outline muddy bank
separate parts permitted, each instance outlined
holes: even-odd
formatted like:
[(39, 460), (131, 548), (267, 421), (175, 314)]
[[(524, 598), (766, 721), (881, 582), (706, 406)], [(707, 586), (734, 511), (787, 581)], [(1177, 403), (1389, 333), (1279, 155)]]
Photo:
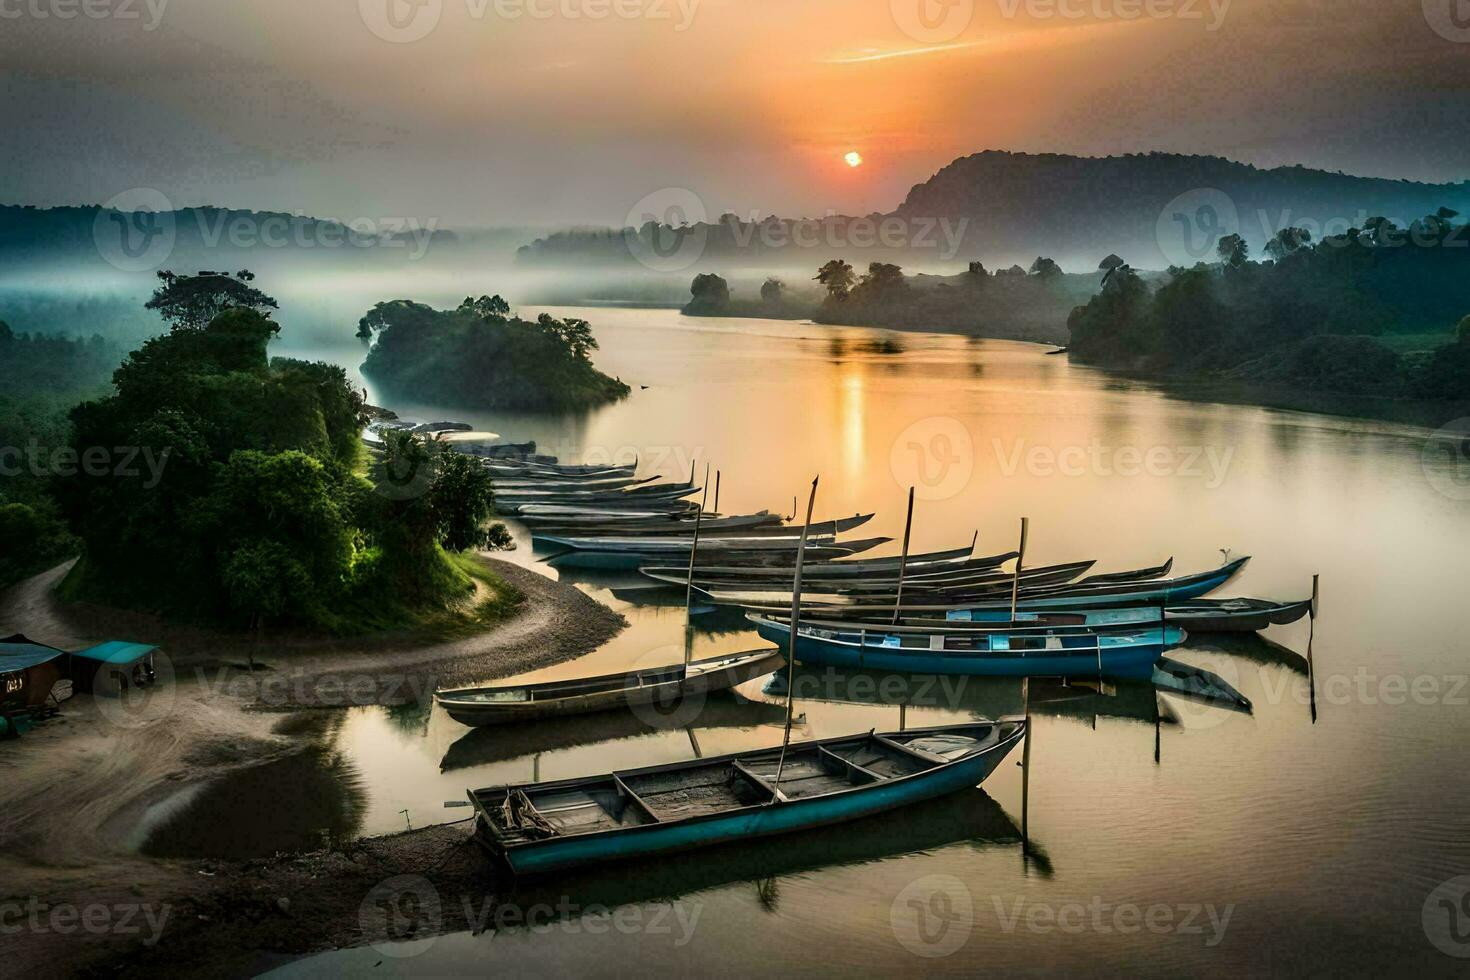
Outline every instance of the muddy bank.
[[(115, 701), (79, 696), (63, 705), (63, 714), (0, 749), (0, 940), (20, 975), (65, 975), (83, 968), (114, 973), (122, 957), (144, 956), (151, 973), (168, 964), (180, 973), (217, 960), (230, 948), (298, 953), (363, 942), (356, 914), (366, 889), (400, 867), (421, 875), (430, 864), (424, 849), (467, 840), (467, 825), (347, 845), (337, 851), (236, 866), (140, 856), (129, 845), (129, 834), (150, 806), (202, 781), (288, 757), (309, 747), (313, 728), (280, 711), (425, 701), (439, 686), (509, 675), (581, 656), (612, 638), (627, 622), (577, 589), (500, 560), (486, 562), (525, 597), (512, 616), (490, 630), (441, 642), (400, 635), (348, 640), (287, 636), (263, 651), (247, 638), (165, 623), (153, 617), (59, 601), (52, 592), (70, 566), (56, 568), (0, 594), (0, 633), (21, 632), (40, 642), (71, 649), (118, 636), (160, 645), (159, 684), (142, 697)], [(156, 919), (169, 908), (163, 942), (147, 944), (150, 913)], [(466, 869), (485, 870), (477, 853), (464, 846)], [(252, 651), (261, 670), (240, 667)]]

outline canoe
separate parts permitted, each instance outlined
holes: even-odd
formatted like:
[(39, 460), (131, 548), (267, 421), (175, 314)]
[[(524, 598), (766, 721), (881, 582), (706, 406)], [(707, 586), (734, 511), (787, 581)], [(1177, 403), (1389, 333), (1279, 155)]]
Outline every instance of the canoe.
[[(1232, 580), (1250, 559), (1244, 557), (1215, 570), (1167, 579), (1146, 579), (1134, 582), (1109, 581), (1090, 585), (1070, 584), (1030, 587), (1024, 577), (1016, 609), (1028, 612), (1079, 610), (1180, 603), (1204, 597)], [(906, 584), (901, 616), (929, 613), (947, 614), (968, 610), (1010, 609), (1010, 590), (987, 587), (988, 595), (963, 595), (961, 590), (911, 590)], [(802, 597), (808, 607), (828, 607), (822, 614), (841, 609), (843, 616), (864, 612), (893, 615), (896, 596), (829, 593)], [(790, 591), (739, 592), (711, 589), (696, 589), (715, 602), (778, 610), (791, 606)]]
[[(941, 584), (920, 585), (906, 579), (904, 587), (904, 609), (913, 605), (973, 602), (1004, 595), (1008, 600), (1015, 578), (1014, 574), (982, 570), (950, 577)], [(890, 616), (898, 599), (896, 579), (814, 581), (807, 587), (804, 570), (803, 604), (813, 608), (851, 608), (855, 610), (888, 610)], [(768, 583), (696, 583), (694, 590), (718, 605), (736, 605), (752, 608), (790, 609), (792, 598), (790, 584), (773, 581)], [(1021, 574), (1021, 589), (1045, 592), (1075, 579), (1094, 565), (1092, 561), (1024, 569)]]
[(677, 513), (696, 510), (698, 505), (681, 499), (694, 491), (668, 491), (657, 494), (641, 495), (630, 493), (619, 495), (599, 496), (593, 495), (583, 499), (568, 497), (505, 497), (499, 494), (494, 495), (497, 510), (507, 513), (517, 513), (529, 507), (572, 507), (593, 508), (596, 512), (659, 513)]
[(473, 727), (504, 724), (663, 703), (720, 690), (724, 690), (779, 669), (786, 662), (781, 651), (764, 649), (681, 664), (592, 677), (530, 684), (511, 684), (440, 691), (434, 695), (435, 703), (443, 707), (456, 722)]
[(631, 500), (675, 499), (685, 497), (700, 490), (697, 486), (664, 483), (660, 484), (647, 484), (624, 490), (615, 489), (603, 490), (592, 489), (588, 490), (549, 488), (539, 488), (495, 490), (496, 499), (512, 499), (523, 502), (570, 503), (598, 503), (604, 500), (622, 501)]
[(498, 493), (509, 493), (517, 491), (536, 490), (548, 492), (579, 491), (589, 491), (610, 492), (643, 486), (658, 480), (657, 476), (638, 478), (631, 476), (616, 475), (585, 478), (559, 478), (552, 480), (491, 477), (492, 488)]
[(547, 873), (587, 865), (680, 852), (694, 848), (838, 824), (973, 788), (990, 775), (1027, 732), (1025, 720), (1010, 719), (886, 734), (868, 733), (790, 744), (782, 767), (780, 746), (710, 758), (549, 782), (500, 786), (468, 792), (476, 813), (476, 839), (517, 874)]
[[(802, 622), (796, 640), (796, 658), (803, 663), (873, 670), (891, 670), (943, 675), (1028, 676), (1102, 675), (1125, 677), (1148, 676), (1154, 662), (1169, 649), (1183, 644), (1188, 634), (1177, 626), (1124, 634), (1087, 632), (1041, 635), (1014, 633), (913, 633), (893, 631), (824, 628)], [(752, 612), (747, 616), (762, 638), (786, 650), (790, 635), (790, 623)]]
[[(677, 556), (675, 551), (645, 552), (625, 551), (568, 550), (546, 559), (548, 563), (556, 567), (602, 569), (635, 571), (652, 560), (668, 560)], [(875, 544), (869, 541), (837, 542), (831, 540), (807, 545), (806, 554), (816, 560), (834, 559), (850, 555)], [(786, 551), (740, 547), (721, 550), (726, 561), (758, 564), (768, 561), (780, 561)], [(706, 545), (701, 542), (701, 553)], [(684, 555), (690, 551), (686, 546)]]
[[(906, 578), (944, 569), (974, 568), (993, 569), (1016, 557), (1016, 552), (972, 559), (972, 547), (909, 556), (905, 568)], [(887, 572), (895, 578), (903, 560), (901, 556), (890, 557), (841, 560), (820, 564), (805, 564), (803, 572), (804, 580), (851, 578), (864, 578)], [(725, 579), (774, 578), (768, 570), (733, 566), (701, 565), (694, 568), (695, 583)], [(648, 577), (680, 585), (687, 584), (688, 568), (651, 566), (643, 571)], [(789, 580), (794, 577), (794, 563), (786, 567), (784, 577)], [(814, 531), (825, 526), (813, 525)], [(791, 528), (799, 534), (800, 526)]]
[[(1215, 600), (1203, 599), (1164, 606), (1164, 621), (1183, 627), (1191, 633), (1256, 633), (1271, 626), (1292, 624), (1310, 613), (1312, 601), (1281, 602), (1244, 598)], [(941, 622), (955, 625), (972, 623), (1006, 627), (1039, 629), (1077, 627), (1098, 630), (1128, 630), (1159, 625), (1160, 605), (1022, 613), (1012, 623), (1008, 609), (970, 609), (953, 611), (945, 615)], [(921, 625), (937, 623), (942, 620), (905, 615), (901, 619), (904, 624)], [(885, 613), (874, 613), (872, 618), (882, 620)]]
[[(665, 536), (692, 538), (696, 529), (693, 515), (659, 521), (630, 522), (622, 524), (604, 519), (587, 521), (584, 525), (560, 529), (542, 524), (532, 527), (533, 535), (543, 536), (583, 537), (604, 534), (611, 536), (643, 538)], [(698, 523), (701, 540), (744, 535), (770, 538), (801, 537), (801, 525), (786, 525), (782, 517), (763, 512), (761, 514), (732, 517), (706, 517)], [(811, 524), (811, 535), (829, 537), (852, 530), (868, 522), (873, 515), (858, 515), (852, 518), (819, 522)], [(526, 523), (533, 524), (543, 519), (536, 518)]]
[[(582, 516), (540, 516), (524, 513), (520, 520), (536, 533), (582, 535), (603, 530), (615, 534), (627, 534), (692, 533), (694, 518), (693, 512), (649, 517), (625, 517), (614, 514)], [(766, 529), (782, 525), (785, 519), (779, 515), (764, 511), (746, 515), (717, 516), (706, 513), (701, 522), (702, 529), (714, 531)]]
[[(626, 552), (653, 556), (663, 553), (688, 555), (694, 547), (694, 537), (616, 536), (586, 537), (568, 537), (553, 535), (543, 535), (538, 539), (546, 545), (581, 551)], [(701, 537), (698, 543), (698, 554), (721, 555), (736, 551), (768, 551), (794, 554), (799, 548), (802, 536), (782, 537), (730, 535), (706, 538)], [(808, 536), (808, 540), (847, 548), (854, 554), (892, 541), (883, 537), (837, 542), (832, 532)]]
[(629, 507), (609, 505), (524, 504), (517, 508), (518, 515), (523, 522), (542, 518), (561, 519), (572, 518), (578, 520), (590, 519), (671, 520), (694, 515), (698, 510), (698, 504), (683, 500), (677, 500), (670, 503), (655, 503)]
[(535, 462), (507, 457), (492, 457), (481, 464), (494, 475), (518, 476), (572, 477), (594, 475), (633, 475), (636, 471), (636, 465), (563, 464), (556, 462)]

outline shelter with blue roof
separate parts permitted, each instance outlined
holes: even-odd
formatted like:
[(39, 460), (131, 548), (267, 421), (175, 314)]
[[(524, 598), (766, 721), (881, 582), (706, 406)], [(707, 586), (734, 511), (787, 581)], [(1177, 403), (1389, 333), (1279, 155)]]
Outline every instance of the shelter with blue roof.
[(90, 692), (95, 696), (119, 697), (124, 691), (150, 686), (156, 678), (154, 660), (157, 648), (151, 645), (113, 640), (69, 655), (69, 675), (78, 691)]
[(35, 642), (20, 634), (0, 639), (0, 718), (36, 710), (43, 707), (58, 681), (62, 680), (67, 655), (65, 651)]

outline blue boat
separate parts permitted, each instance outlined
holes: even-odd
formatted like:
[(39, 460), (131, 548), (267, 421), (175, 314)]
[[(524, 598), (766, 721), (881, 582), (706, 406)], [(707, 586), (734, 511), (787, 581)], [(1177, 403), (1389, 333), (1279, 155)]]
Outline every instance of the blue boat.
[(833, 825), (973, 788), (989, 776), (1026, 733), (1025, 720), (1008, 719), (884, 734), (870, 733), (792, 744), (784, 752), (777, 747), (710, 758), (545, 783), (508, 785), (469, 792), (477, 817), (476, 838), (518, 875), (543, 873)]
[[(1177, 626), (1132, 633), (1060, 632), (1055, 633), (929, 630), (897, 631), (877, 627), (801, 625), (796, 640), (796, 659), (803, 663), (871, 670), (951, 675), (1000, 676), (1037, 676), (1102, 675), (1116, 677), (1148, 677), (1156, 660), (1167, 650), (1183, 644), (1188, 634)], [(746, 615), (763, 638), (785, 649), (790, 641), (790, 623), (754, 613)]]

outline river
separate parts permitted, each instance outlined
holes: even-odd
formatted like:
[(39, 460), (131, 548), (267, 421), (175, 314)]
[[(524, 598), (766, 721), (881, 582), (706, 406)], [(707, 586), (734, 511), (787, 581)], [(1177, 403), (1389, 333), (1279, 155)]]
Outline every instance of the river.
[[(863, 534), (902, 536), (906, 491), (917, 488), (913, 549), (938, 550), (978, 540), (982, 555), (1014, 548), (1020, 516), (1031, 518), (1028, 564), (1095, 557), (1104, 571), (1152, 565), (1174, 556), (1179, 573), (1214, 567), (1225, 553), (1254, 556), (1231, 594), (1302, 599), (1321, 574), (1321, 617), (1315, 625), (1316, 720), (1307, 693), (1307, 621), (1250, 642), (1191, 641), (1176, 658), (1214, 671), (1252, 701), (1252, 711), (1226, 710), (1134, 683), (1034, 707), (1027, 823), (1033, 853), (1021, 847), (1022, 770), (1009, 761), (979, 791), (857, 825), (543, 885), (544, 914), (481, 934), (326, 954), (282, 966), (284, 976), (333, 976), (348, 968), (384, 974), (621, 975), (664, 971), (834, 976), (856, 972), (1101, 971), (1220, 975), (1271, 970), (1449, 970), (1470, 921), (1438, 885), (1470, 871), (1470, 702), (1460, 606), (1470, 577), (1470, 474), (1421, 428), (1181, 399), (1018, 344), (758, 320), (687, 319), (670, 310), (568, 310), (593, 322), (599, 367), (633, 386), (627, 401), (590, 413), (557, 417), (472, 413), (441, 405), (386, 402), (405, 417), (460, 419), (572, 459), (639, 458), (641, 471), (679, 478), (710, 463), (720, 471), (721, 511), (791, 510), (819, 474), (818, 516), (878, 512)], [(144, 834), (152, 850), (241, 855), (228, 826), (200, 834), (210, 792), (230, 794), (239, 821), (270, 811), (277, 835), (251, 838), (252, 851), (306, 845), (325, 830), (374, 834), (466, 816), (445, 806), (473, 786), (601, 772), (780, 742), (782, 705), (756, 680), (684, 727), (662, 729), (619, 715), (475, 734), (434, 710), (349, 709), (325, 728), (311, 806), (283, 819), (279, 802), (301, 774), (205, 788)], [(903, 697), (909, 726), (1020, 709), (1020, 685), (1007, 681), (900, 694), (814, 675), (796, 700), (797, 739), (897, 727)], [(581, 586), (630, 617), (631, 627), (602, 650), (534, 676), (569, 676), (679, 659), (684, 609), (629, 605), (609, 591), (634, 579), (587, 576)], [(697, 634), (696, 656), (759, 645), (737, 622), (714, 621)], [(329, 358), (355, 371), (364, 354), (344, 325), (341, 345), (274, 353)], [(338, 812), (322, 815), (321, 784), (343, 783)], [(536, 563), (525, 536), (516, 560)]]

